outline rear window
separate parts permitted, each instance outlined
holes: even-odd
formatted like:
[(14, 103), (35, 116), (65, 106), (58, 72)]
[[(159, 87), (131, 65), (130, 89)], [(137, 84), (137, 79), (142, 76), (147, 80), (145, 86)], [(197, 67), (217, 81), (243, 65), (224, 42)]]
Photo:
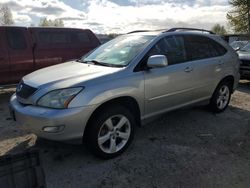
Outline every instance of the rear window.
[(6, 29), (7, 35), (7, 40), (10, 48), (13, 49), (17, 50), (26, 49), (27, 47), (27, 45), (25, 37), (22, 30), (17, 28), (8, 28)]
[(184, 36), (185, 43), (186, 49), (188, 55), (188, 59), (191, 60), (196, 60), (209, 58), (216, 57), (224, 55), (227, 51), (223, 46), (211, 39), (203, 36), (189, 35), (191, 36)]

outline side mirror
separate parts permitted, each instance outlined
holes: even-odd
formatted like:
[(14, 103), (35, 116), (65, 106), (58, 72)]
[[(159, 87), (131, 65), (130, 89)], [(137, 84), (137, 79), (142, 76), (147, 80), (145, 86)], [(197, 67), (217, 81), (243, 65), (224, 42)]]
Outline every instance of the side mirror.
[(240, 47), (238, 47), (234, 49), (236, 50), (234, 51), (239, 51), (240, 49)]
[(157, 68), (166, 67), (168, 65), (168, 61), (166, 56), (164, 55), (152, 55), (154, 56), (150, 56), (147, 62), (147, 66), (150, 68)]

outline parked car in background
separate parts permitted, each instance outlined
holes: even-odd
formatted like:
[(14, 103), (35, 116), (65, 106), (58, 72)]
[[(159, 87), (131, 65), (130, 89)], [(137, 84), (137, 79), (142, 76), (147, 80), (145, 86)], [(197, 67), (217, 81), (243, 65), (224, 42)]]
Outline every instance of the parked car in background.
[(249, 41), (232, 41), (234, 42), (230, 43), (230, 45), (233, 49), (237, 51), (238, 50), (239, 50), (243, 47), (249, 43)]
[(46, 139), (61, 141), (76, 141), (80, 143), (84, 140), (93, 153), (100, 157), (111, 158), (121, 154), (129, 145), (133, 138), (135, 126), (139, 126), (151, 118), (166, 112), (196, 103), (206, 101), (214, 112), (222, 112), (227, 108), (231, 95), (238, 84), (239, 76), (239, 61), (237, 53), (219, 36), (197, 29), (190, 29), (177, 28), (166, 31), (138, 31), (120, 36), (102, 45), (79, 60), (49, 67), (36, 71), (24, 77), (18, 86), (16, 93), (10, 98), (11, 111), (14, 119), (26, 129)]
[(250, 80), (250, 43), (248, 43), (248, 44), (239, 50), (238, 51), (239, 58), (241, 62), (240, 67), (240, 68), (241, 79), (246, 79)]
[(86, 53), (100, 45), (100, 41), (96, 37), (93, 32), (87, 29), (60, 28), (46, 27), (20, 27), (0, 26), (0, 85), (7, 84), (18, 83), (23, 76), (31, 72), (44, 67), (61, 63), (70, 60), (79, 58)]

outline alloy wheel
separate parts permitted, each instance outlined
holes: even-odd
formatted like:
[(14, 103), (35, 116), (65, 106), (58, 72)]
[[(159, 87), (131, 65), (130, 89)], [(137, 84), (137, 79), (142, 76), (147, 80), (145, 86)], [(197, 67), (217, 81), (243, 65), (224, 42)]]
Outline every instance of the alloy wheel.
[(123, 115), (114, 115), (106, 120), (102, 125), (99, 131), (98, 136), (98, 145), (103, 152), (111, 154), (119, 151), (125, 146), (129, 139), (131, 134), (131, 124), (127, 117)]
[(230, 98), (230, 90), (227, 85), (223, 85), (220, 89), (218, 93), (217, 102), (216, 100), (217, 106), (220, 110), (224, 109), (227, 105)]

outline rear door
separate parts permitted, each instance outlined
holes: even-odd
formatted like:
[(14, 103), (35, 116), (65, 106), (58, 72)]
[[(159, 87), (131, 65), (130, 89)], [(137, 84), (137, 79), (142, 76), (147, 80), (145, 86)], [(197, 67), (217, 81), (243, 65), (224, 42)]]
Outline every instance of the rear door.
[(226, 49), (212, 39), (205, 36), (188, 34), (184, 36), (184, 38), (188, 59), (193, 64), (194, 86), (195, 89), (193, 93), (195, 99), (210, 98), (215, 88), (219, 81), (222, 77), (223, 69), (223, 56), (227, 51)]
[(9, 60), (8, 51), (6, 47), (7, 43), (6, 45), (5, 29), (4, 27), (0, 27), (0, 85), (4, 84), (8, 84), (9, 83), (10, 75), (10, 67)]
[(15, 83), (19, 82), (22, 77), (29, 73), (33, 71), (33, 60), (32, 45), (31, 38), (27, 29), (28, 28), (18, 27), (6, 27), (6, 35), (5, 35), (7, 39), (7, 48), (9, 56), (10, 64), (10, 83)]
[(145, 110), (146, 116), (150, 116), (159, 113), (184, 105), (192, 101), (193, 97), (192, 90), (193, 92), (194, 87), (193, 83), (194, 79), (192, 72), (193, 69), (192, 62), (188, 62), (186, 52), (184, 45), (184, 41), (182, 36), (171, 36), (162, 39), (152, 48), (148, 54), (148, 57), (152, 55), (165, 55), (168, 59), (169, 65), (163, 68), (156, 68), (145, 71), (144, 75), (145, 77)]
[(35, 69), (38, 69), (53, 65), (58, 64), (63, 62), (69, 58), (71, 53), (71, 49), (69, 48), (70, 42), (70, 37), (64, 29), (52, 28), (32, 28), (31, 30), (36, 42), (36, 46), (34, 51), (35, 61)]

